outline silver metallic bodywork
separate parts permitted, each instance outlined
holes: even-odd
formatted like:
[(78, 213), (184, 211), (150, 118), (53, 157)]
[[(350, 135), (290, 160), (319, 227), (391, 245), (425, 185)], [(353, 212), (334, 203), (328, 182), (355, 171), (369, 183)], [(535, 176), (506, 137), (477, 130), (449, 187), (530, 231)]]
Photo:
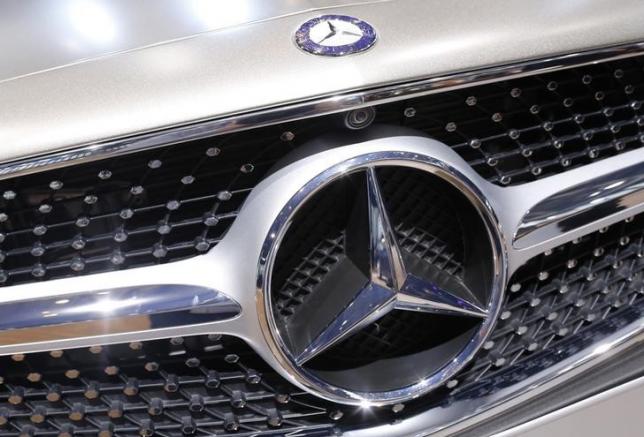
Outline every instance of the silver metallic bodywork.
[[(10, 62), (3, 62), (0, 66), (0, 82), (12, 79), (120, 53), (193, 37), (200, 34), (277, 18), (346, 4), (346, 0), (273, 0), (269, 1), (245, 0), (139, 0), (135, 2), (124, 0), (8, 0), (3, 2), (0, 18), (0, 50)], [(373, 0), (352, 0), (350, 4), (373, 3)]]
[[(455, 1), (400, 0), (330, 7), (341, 2), (308, 2), (306, 7), (286, 1), (269, 6), (258, 1), (246, 2), (257, 14), (226, 26), (187, 27), (174, 34), (141, 34), (139, 40), (131, 35), (119, 46), (69, 54), (65, 48), (42, 47), (52, 55), (43, 61), (27, 42), (16, 44), (11, 53), (29, 54), (18, 64), (0, 67), (0, 161), (0, 178), (211, 135), (429, 93), (605, 59), (629, 56), (642, 52), (644, 3), (634, 0), (615, 3), (602, 0), (563, 2), (557, 0), (517, 2), (493, 0)], [(206, 255), (168, 265), (15, 286), (0, 297), (0, 305), (16, 305), (27, 299), (42, 304), (59, 298), (61, 289), (70, 300), (96, 291), (96, 282), (104, 289), (118, 290), (167, 284), (221, 291), (242, 306), (240, 316), (206, 323), (114, 332), (98, 336), (75, 336), (47, 341), (27, 335), (14, 342), (0, 345), (0, 354), (8, 354), (214, 332), (235, 335), (247, 341), (264, 359), (290, 381), (302, 387), (301, 382), (285, 368), (266, 341), (258, 315), (256, 264), (247, 261), (258, 259), (273, 219), (298, 189), (329, 168), (361, 154), (397, 151), (427, 155), (465, 175), (479, 190), (497, 216), (509, 276), (530, 258), (561, 244), (644, 211), (641, 195), (641, 178), (624, 175), (615, 170), (644, 163), (644, 148), (524, 185), (502, 188), (486, 182), (451, 149), (433, 140), (417, 137), (395, 137), (349, 146), (312, 156), (271, 175), (254, 190), (225, 239)], [(526, 400), (627, 347), (644, 341), (644, 323), (638, 320), (589, 351), (584, 351), (492, 396), (422, 413), (401, 423), (355, 432), (355, 435), (413, 435), (435, 431), (445, 435), (471, 425), (517, 402)], [(320, 59), (295, 49), (290, 34), (302, 22), (319, 14), (319, 6), (327, 13), (353, 14), (372, 23), (381, 37), (376, 50), (342, 59)], [(571, 195), (577, 187), (592, 187), (599, 179), (609, 188), (612, 180), (628, 181), (619, 188), (612, 187), (608, 203), (621, 198), (620, 208), (600, 217), (585, 214), (583, 200)], [(547, 214), (554, 199), (574, 199), (574, 216), (581, 210), (583, 218), (567, 228), (559, 225), (570, 215), (554, 220)], [(534, 227), (535, 216), (547, 222), (547, 239), (525, 238), (526, 223)], [(48, 153), (69, 150), (54, 156)]]
[(636, 435), (644, 426), (644, 418), (641, 413), (641, 404), (644, 397), (644, 378), (639, 378), (611, 389), (524, 424), (495, 435), (495, 437), (540, 437), (546, 435), (550, 437), (567, 437), (573, 435), (582, 435), (586, 437), (602, 437), (609, 435), (616, 437), (630, 437)]
[[(452, 1), (399, 0), (364, 4), (349, 3), (343, 7), (325, 8), (323, 12), (358, 16), (372, 24), (381, 37), (375, 50), (331, 60), (294, 50), (292, 32), (303, 22), (319, 14), (316, 10), (228, 28), (85, 61), (2, 82), (0, 86), (0, 160), (9, 160), (169, 127), (351, 91), (506, 64), (644, 40), (641, 18), (644, 14), (644, 3), (637, 0), (624, 0), (617, 5), (607, 0), (588, 0), (571, 2), (532, 0), (518, 3), (510, 0)], [(20, 52), (35, 71), (40, 69), (26, 46)], [(250, 7), (261, 9), (266, 2), (255, 0)], [(300, 111), (299, 117), (307, 116), (308, 111)]]

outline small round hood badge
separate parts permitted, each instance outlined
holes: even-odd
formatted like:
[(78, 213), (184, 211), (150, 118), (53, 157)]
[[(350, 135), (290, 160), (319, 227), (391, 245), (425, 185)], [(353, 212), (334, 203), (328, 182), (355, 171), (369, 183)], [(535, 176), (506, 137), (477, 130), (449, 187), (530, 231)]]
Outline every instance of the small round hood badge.
[(298, 46), (303, 50), (313, 54), (327, 56), (342, 56), (367, 50), (376, 42), (376, 32), (370, 24), (353, 17), (341, 15), (325, 15), (310, 20), (301, 25), (295, 35), (295, 40)]

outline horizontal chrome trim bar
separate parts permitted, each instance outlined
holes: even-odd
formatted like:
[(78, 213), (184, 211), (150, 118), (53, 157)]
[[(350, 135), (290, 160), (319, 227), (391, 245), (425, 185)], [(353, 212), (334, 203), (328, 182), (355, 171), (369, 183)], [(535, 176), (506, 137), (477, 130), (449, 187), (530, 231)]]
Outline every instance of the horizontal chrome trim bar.
[(322, 97), (318, 99), (246, 113), (235, 114), (221, 118), (201, 121), (196, 123), (114, 140), (80, 146), (67, 150), (13, 161), (0, 165), (0, 179), (4, 179), (85, 162), (108, 158), (147, 149), (285, 122), (330, 114), (372, 105), (380, 104), (487, 83), (543, 73), (595, 63), (636, 56), (644, 53), (644, 42), (635, 42), (626, 44), (533, 60), (434, 77), (416, 81), (349, 93)]
[(525, 214), (518, 228), (512, 245), (517, 249), (523, 249), (552, 239), (566, 232), (577, 229), (601, 219), (619, 212), (630, 211), (634, 214), (640, 213), (644, 206), (644, 161), (636, 164), (563, 190), (541, 201)]
[(183, 326), (232, 319), (241, 313), (241, 307), (230, 298), (215, 290), (197, 286), (173, 284), (159, 284), (100, 290), (70, 295), (46, 297), (34, 300), (12, 301), (0, 304), (0, 345), (7, 345), (116, 334), (127, 332)]

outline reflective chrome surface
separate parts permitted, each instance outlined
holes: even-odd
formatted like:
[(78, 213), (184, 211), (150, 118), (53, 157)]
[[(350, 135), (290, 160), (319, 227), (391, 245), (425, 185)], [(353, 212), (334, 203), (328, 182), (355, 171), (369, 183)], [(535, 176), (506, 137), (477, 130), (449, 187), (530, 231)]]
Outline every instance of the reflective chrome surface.
[(153, 284), (153, 285), (106, 289), (68, 295), (63, 289), (56, 295), (30, 300), (15, 300), (0, 304), (0, 344), (4, 346), (18, 343), (48, 341), (82, 336), (87, 337), (116, 334), (147, 329), (170, 328), (201, 323), (212, 322), (233, 318), (240, 314), (241, 308), (231, 299), (217, 291), (200, 287), (175, 284)]
[(553, 238), (572, 229), (576, 229), (599, 219), (608, 217), (619, 212), (636, 214), (644, 210), (644, 161), (583, 183), (560, 191), (536, 204), (522, 219), (517, 231), (513, 244), (518, 250)]
[[(469, 179), (446, 163), (423, 154), (398, 151), (388, 151), (360, 155), (327, 169), (304, 184), (280, 211), (267, 234), (260, 257), (258, 287), (259, 314), (265, 337), (272, 349), (302, 385), (322, 397), (341, 403), (382, 405), (412, 399), (437, 387), (461, 369), (479, 349), (494, 325), (502, 302), (506, 268), (501, 239), (497, 233), (498, 225), (487, 201)], [(367, 180), (367, 205), (370, 248), (362, 248), (370, 253), (370, 281), (334, 319), (327, 322), (326, 326), (303, 351), (293, 352), (286, 343), (275, 319), (271, 301), (271, 275), (276, 254), (295, 214), (320, 189), (340, 178), (359, 171), (365, 171)], [(484, 265), (491, 265), (492, 277), (489, 284), (479, 282), (477, 286), (488, 291), (489, 301), (483, 304), (475, 301), (474, 295), (466, 299), (467, 293), (458, 293), (408, 273), (386, 212), (375, 169), (381, 166), (404, 166), (420, 169), (436, 175), (458, 187), (480, 215), (488, 235), (487, 243), (491, 246), (491, 259), (481, 260)], [(394, 309), (481, 319), (480, 324), (471, 338), (458, 354), (432, 374), (419, 377), (418, 381), (412, 385), (388, 391), (359, 392), (332, 384), (303, 366), (306, 362), (364, 326), (381, 318)]]

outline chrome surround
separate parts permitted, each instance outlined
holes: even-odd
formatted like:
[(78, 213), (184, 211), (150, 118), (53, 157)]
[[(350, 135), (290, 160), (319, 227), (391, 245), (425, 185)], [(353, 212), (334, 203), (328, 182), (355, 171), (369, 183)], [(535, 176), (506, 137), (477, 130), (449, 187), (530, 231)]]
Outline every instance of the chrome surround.
[(441, 92), (492, 82), (548, 72), (595, 63), (631, 57), (644, 53), (644, 42), (633, 42), (614, 46), (532, 60), (427, 78), (415, 81), (337, 95), (323, 96), (317, 99), (276, 107), (270, 107), (251, 112), (237, 114), (147, 133), (74, 147), (70, 149), (8, 162), (0, 165), (0, 179), (8, 178), (121, 155), (147, 149), (280, 123), (329, 114)]
[[(383, 405), (417, 398), (442, 384), (466, 365), (477, 352), (493, 328), (500, 310), (505, 288), (506, 256), (502, 237), (498, 233), (499, 223), (485, 196), (469, 178), (448, 164), (424, 154), (400, 151), (387, 151), (360, 155), (332, 166), (305, 183), (284, 206), (266, 234), (259, 259), (257, 282), (257, 299), (260, 322), (267, 343), (280, 362), (301, 385), (323, 398), (340, 403), (359, 405)], [(369, 223), (372, 242), (371, 255), (371, 282), (355, 294), (354, 301), (339, 315), (329, 325), (301, 354), (294, 355), (284, 340), (274, 317), (271, 295), (271, 280), (273, 265), (278, 251), (295, 215), (320, 189), (341, 178), (356, 171), (366, 171), (369, 202)], [(436, 175), (459, 189), (479, 214), (487, 232), (492, 256), (490, 260), (492, 276), (488, 289), (489, 299), (484, 308), (479, 308), (472, 302), (457, 303), (458, 299), (448, 291), (442, 290), (435, 285), (411, 276), (406, 271), (380, 195), (374, 169), (381, 166), (414, 168)], [(465, 314), (482, 319), (480, 327), (460, 353), (437, 371), (420, 379), (413, 385), (385, 392), (360, 392), (333, 385), (303, 367), (305, 362), (353, 331), (382, 317), (393, 309), (432, 312)], [(348, 319), (353, 322), (344, 332)]]

